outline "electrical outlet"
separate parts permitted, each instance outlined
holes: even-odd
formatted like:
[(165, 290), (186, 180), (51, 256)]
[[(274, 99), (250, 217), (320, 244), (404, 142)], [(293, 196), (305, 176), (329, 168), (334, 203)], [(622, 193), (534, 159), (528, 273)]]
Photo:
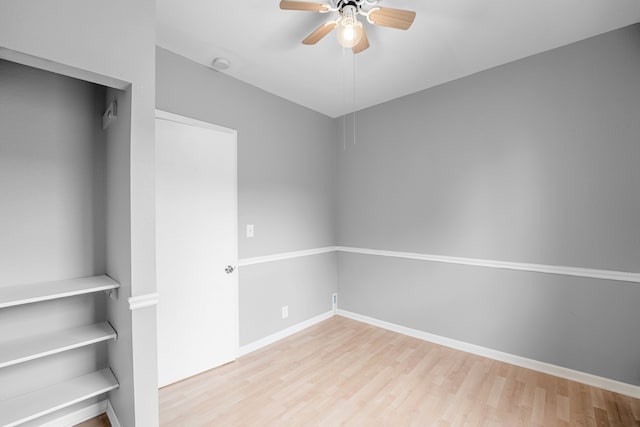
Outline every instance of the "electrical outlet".
[(336, 310), (337, 312), (338, 300), (337, 302), (338, 295), (337, 293), (333, 293), (332, 296), (332, 308), (335, 314)]
[(289, 313), (288, 312), (288, 306), (283, 306), (282, 309), (282, 319), (286, 319), (287, 318)]
[(251, 238), (254, 237), (254, 225), (252, 224), (248, 224), (246, 227), (246, 236), (247, 238)]

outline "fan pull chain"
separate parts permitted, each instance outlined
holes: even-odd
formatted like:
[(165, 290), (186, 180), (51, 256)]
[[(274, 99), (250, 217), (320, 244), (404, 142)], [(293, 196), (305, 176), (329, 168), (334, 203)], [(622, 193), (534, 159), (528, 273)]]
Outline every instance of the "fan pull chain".
[(356, 145), (356, 113), (354, 110), (353, 115), (353, 145)]
[[(342, 51), (343, 59), (343, 64), (342, 71), (343, 71), (342, 86), (343, 104), (346, 108), (347, 101), (346, 88), (346, 51), (343, 47)], [(346, 113), (343, 116), (343, 151), (346, 151)]]
[(343, 151), (346, 151), (346, 115), (347, 114), (343, 115), (343, 121), (342, 125), (343, 129)]
[(353, 80), (352, 85), (353, 117), (353, 144), (356, 145), (356, 55), (352, 54), (353, 73), (352, 74)]

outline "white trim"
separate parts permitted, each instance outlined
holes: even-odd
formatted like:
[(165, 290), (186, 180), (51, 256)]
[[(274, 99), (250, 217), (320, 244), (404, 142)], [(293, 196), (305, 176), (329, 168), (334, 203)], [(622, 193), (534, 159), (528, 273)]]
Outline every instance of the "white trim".
[(336, 251), (344, 252), (409, 259), (484, 267), (485, 267), (562, 275), (584, 277), (599, 279), (640, 283), (640, 273), (625, 272), (610, 270), (604, 270), (573, 267), (535, 264), (501, 261), (456, 257), (425, 254), (371, 249), (337, 246)]
[(334, 314), (333, 310), (331, 310), (280, 331), (246, 345), (239, 348), (239, 357), (243, 356), (260, 349), (312, 326), (327, 319), (331, 318)]
[(159, 293), (153, 293), (133, 297), (130, 297), (128, 300), (130, 310), (133, 310), (151, 306), (157, 305), (159, 300)]
[(104, 86), (122, 90), (126, 90), (131, 84), (125, 81), (79, 68), (20, 52), (6, 48), (0, 46), (0, 59), (2, 59), (51, 72), (76, 79), (98, 84)]
[(240, 259), (237, 265), (245, 266), (290, 259), (312, 255), (329, 253), (333, 251), (370, 255), (454, 264), (532, 272), (581, 277), (625, 282), (640, 283), (640, 273), (598, 269), (526, 263), (458, 257), (395, 251), (362, 248), (338, 246), (328, 246), (319, 248), (281, 253), (277, 254)]
[(615, 392), (638, 399), (640, 398), (640, 386), (633, 385), (586, 373), (531, 359), (452, 339), (380, 320), (344, 310), (338, 309), (337, 315), (345, 317), (398, 333), (458, 350), (518, 366), (596, 387)]
[(107, 406), (106, 411), (107, 417), (108, 417), (112, 427), (121, 427), (121, 424), (120, 424), (110, 400), (107, 400)]
[(240, 259), (238, 263), (239, 266), (245, 266), (290, 259), (313, 255), (335, 252), (337, 248), (334, 246), (310, 249), (305, 250), (288, 252), (271, 255)]
[(80, 409), (45, 423), (40, 426), (42, 427), (64, 427), (73, 426), (98, 416), (106, 412), (108, 405), (108, 400), (105, 400)]
[(155, 115), (156, 119), (157, 119), (175, 122), (191, 126), (209, 129), (233, 135), (237, 135), (237, 131), (233, 129), (217, 125), (207, 122), (172, 113), (163, 110), (155, 109)]

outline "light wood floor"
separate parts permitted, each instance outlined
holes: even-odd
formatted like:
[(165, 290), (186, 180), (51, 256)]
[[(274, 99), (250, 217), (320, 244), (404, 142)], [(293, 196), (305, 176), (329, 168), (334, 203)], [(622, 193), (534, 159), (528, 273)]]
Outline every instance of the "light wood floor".
[(86, 421), (82, 423), (76, 425), (75, 427), (112, 427), (106, 414), (103, 414), (99, 416)]
[(394, 426), (625, 426), (640, 426), (640, 401), (628, 397), (429, 343), (340, 317), (334, 317), (311, 328), (224, 366), (164, 388), (160, 390), (160, 421), (162, 426)]

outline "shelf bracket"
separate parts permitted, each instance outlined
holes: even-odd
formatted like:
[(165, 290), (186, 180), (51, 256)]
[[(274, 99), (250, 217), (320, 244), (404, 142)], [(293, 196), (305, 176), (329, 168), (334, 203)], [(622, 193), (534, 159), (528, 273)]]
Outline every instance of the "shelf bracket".
[(115, 327), (113, 325), (110, 321), (107, 321), (107, 322), (111, 328), (115, 331), (116, 335), (115, 339), (114, 340), (114, 341), (118, 341), (119, 339), (119, 334)]
[(117, 288), (115, 289), (110, 289), (105, 291), (106, 293), (111, 299), (116, 300), (118, 299), (118, 290)]

